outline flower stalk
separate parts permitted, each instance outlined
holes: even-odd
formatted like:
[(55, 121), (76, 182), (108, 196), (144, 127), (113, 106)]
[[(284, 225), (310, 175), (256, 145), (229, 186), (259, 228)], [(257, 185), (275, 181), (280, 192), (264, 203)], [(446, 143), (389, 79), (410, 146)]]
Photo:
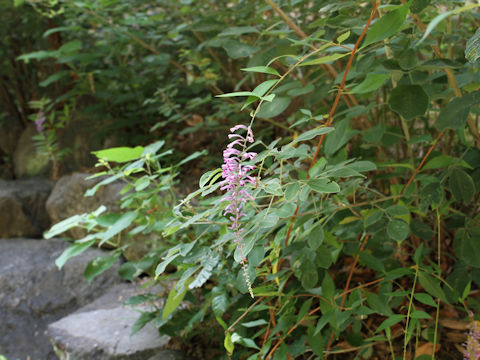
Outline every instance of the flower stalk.
[[(254, 142), (253, 133), (250, 126), (240, 125), (236, 125), (230, 129), (230, 133), (228, 136), (231, 141), (227, 146), (223, 153), (224, 163), (222, 166), (222, 176), (224, 180), (221, 183), (221, 190), (226, 191), (226, 195), (222, 200), (229, 201), (224, 211), (224, 215), (228, 215), (231, 222), (230, 228), (234, 233), (234, 239), (240, 254), (242, 267), (249, 292), (252, 298), (254, 297), (250, 279), (247, 270), (247, 260), (243, 253), (244, 242), (241, 218), (247, 216), (243, 209), (248, 200), (254, 200), (253, 196), (247, 191), (246, 184), (255, 184), (255, 179), (248, 174), (256, 168), (252, 165), (244, 165), (243, 162), (254, 159), (258, 154), (254, 152), (247, 152), (247, 144)], [(242, 135), (236, 132), (240, 130), (246, 131), (246, 135)]]

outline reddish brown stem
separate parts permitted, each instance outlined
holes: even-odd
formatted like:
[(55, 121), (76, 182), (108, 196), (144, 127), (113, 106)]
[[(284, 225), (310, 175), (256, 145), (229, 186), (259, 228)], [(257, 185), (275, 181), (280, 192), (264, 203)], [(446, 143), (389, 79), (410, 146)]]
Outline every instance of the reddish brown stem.
[[(350, 56), (348, 62), (346, 66), (345, 71), (332, 107), (329, 116), (325, 125), (328, 127), (332, 121), (337, 107), (342, 94), (343, 89), (344, 89), (348, 73), (350, 69), (356, 52), (368, 29), (370, 24), (374, 17), (376, 13), (378, 5), (380, 5), (376, 1), (370, 16), (361, 34), (357, 40)], [(313, 158), (311, 162), (310, 168), (313, 167), (317, 160), (320, 149), (323, 142), (326, 134), (322, 134), (320, 138)]]
[(443, 135), (443, 131), (441, 131), (433, 143), (430, 147), (420, 163), (402, 190), (402, 194), (403, 196), (407, 188), (412, 182), (421, 169), (425, 163), (431, 152), (432, 152), (436, 145), (438, 141)]

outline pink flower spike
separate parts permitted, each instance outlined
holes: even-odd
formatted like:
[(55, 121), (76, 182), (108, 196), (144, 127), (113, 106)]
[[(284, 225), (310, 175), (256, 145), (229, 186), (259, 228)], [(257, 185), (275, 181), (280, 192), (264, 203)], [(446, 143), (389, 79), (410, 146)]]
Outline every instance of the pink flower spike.
[[(230, 129), (229, 139), (234, 139), (227, 146), (223, 153), (224, 163), (222, 166), (222, 177), (224, 180), (220, 182), (221, 190), (228, 192), (220, 201), (228, 201), (228, 205), (224, 209), (224, 215), (230, 215), (229, 218), (232, 224), (228, 227), (234, 232), (235, 237), (234, 241), (237, 245), (240, 252), (242, 266), (250, 294), (253, 298), (253, 292), (247, 270), (246, 266), (247, 260), (242, 253), (243, 244), (242, 225), (239, 219), (247, 216), (244, 209), (248, 200), (255, 200), (245, 187), (247, 183), (251, 184), (255, 184), (255, 179), (247, 174), (256, 168), (252, 165), (243, 165), (241, 161), (254, 159), (257, 155), (255, 152), (245, 152), (247, 142), (254, 143), (254, 137), (251, 128), (244, 125), (236, 125)], [(232, 133), (240, 129), (248, 131), (245, 137), (241, 135)], [(237, 145), (242, 149), (235, 148)]]

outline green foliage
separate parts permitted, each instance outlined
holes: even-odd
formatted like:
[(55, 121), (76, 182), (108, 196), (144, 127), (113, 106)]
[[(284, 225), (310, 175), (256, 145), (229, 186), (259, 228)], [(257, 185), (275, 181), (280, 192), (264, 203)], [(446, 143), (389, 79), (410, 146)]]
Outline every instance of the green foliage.
[[(232, 2), (231, 6), (210, 6), (210, 2), (161, 2), (157, 5), (137, 0), (125, 14), (126, 1), (64, 4), (65, 23), (61, 31), (70, 37), (72, 57), (59, 52), (52, 58), (70, 65), (80, 76), (74, 91), (90, 90), (89, 73), (94, 77), (95, 95), (120, 127), (145, 126), (166, 141), (150, 144), (146, 135), (136, 143), (95, 153), (108, 176), (86, 194), (93, 195), (98, 187), (120, 179), (127, 181), (120, 214), (104, 214), (102, 208), (91, 214), (83, 214), (55, 225), (46, 235), (52, 237), (75, 225), (90, 229), (90, 234), (74, 244), (56, 261), (60, 265), (86, 247), (102, 243), (116, 247), (111, 257), (94, 260), (85, 270), (89, 280), (109, 266), (127, 244), (118, 240), (139, 233), (161, 234), (166, 243), (155, 243), (145, 257), (123, 264), (119, 274), (130, 281), (145, 272), (155, 276), (155, 281), (174, 280), (165, 303), (142, 315), (134, 328), (135, 332), (151, 320), (164, 334), (182, 336), (187, 340), (206, 331), (207, 325), (232, 359), (322, 358), (342, 351), (339, 342), (359, 358), (412, 357), (419, 340), (438, 345), (444, 335), (438, 329), (438, 314), (443, 307), (480, 311), (479, 303), (470, 294), (478, 288), (479, 244), (480, 135), (478, 131), (479, 78), (476, 66), (475, 4), (437, 0), (384, 3), (377, 18), (362, 36), (373, 6), (358, 6), (351, 1), (276, 2), (309, 37), (281, 20), (276, 9), (256, 1)], [(229, 218), (223, 215), (227, 203), (220, 189), (222, 170), (218, 167), (228, 128), (238, 124), (252, 125), (256, 141), (246, 149), (259, 154), (247, 164), (256, 166), (254, 184), (247, 184), (253, 199), (246, 204), (242, 221), (243, 249), (237, 247)], [(161, 194), (170, 193), (175, 169), (183, 163), (180, 151), (157, 153), (163, 145), (176, 149), (176, 130), (195, 144), (189, 151), (190, 170), (207, 166), (197, 188), (179, 202), (163, 203)], [(203, 135), (214, 152), (207, 159), (195, 141)], [(246, 256), (245, 271), (252, 282), (255, 299), (250, 299), (241, 262)], [(392, 354), (385, 355), (375, 344), (385, 342)], [(38, 52), (23, 59), (47, 56)], [(213, 134), (223, 135), (210, 143)]]

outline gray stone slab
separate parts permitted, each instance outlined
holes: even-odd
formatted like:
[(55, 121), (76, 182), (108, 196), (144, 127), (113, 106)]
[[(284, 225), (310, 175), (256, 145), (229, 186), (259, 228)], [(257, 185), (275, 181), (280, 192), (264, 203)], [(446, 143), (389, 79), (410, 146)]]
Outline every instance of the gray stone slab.
[(90, 284), (83, 278), (84, 268), (89, 261), (96, 257), (106, 255), (103, 251), (96, 249), (90, 249), (80, 255), (69, 260), (60, 271), (53, 262), (70, 243), (57, 239), (46, 240), (16, 239), (0, 239), (0, 353), (6, 356), (10, 360), (20, 359), (43, 360), (56, 359), (48, 338), (46, 332), (47, 325), (63, 317), (104, 294), (112, 285), (119, 281), (117, 274), (118, 264), (97, 278)]
[(136, 333), (131, 335), (132, 326), (139, 317), (139, 312), (125, 307), (117, 307), (112, 309), (106, 309), (94, 310), (72, 314), (52, 324), (48, 328), (52, 341), (57, 349), (57, 354), (61, 353), (61, 358), (75, 360), (144, 360), (161, 350), (167, 343), (169, 338), (165, 336), (160, 336), (151, 323)]

